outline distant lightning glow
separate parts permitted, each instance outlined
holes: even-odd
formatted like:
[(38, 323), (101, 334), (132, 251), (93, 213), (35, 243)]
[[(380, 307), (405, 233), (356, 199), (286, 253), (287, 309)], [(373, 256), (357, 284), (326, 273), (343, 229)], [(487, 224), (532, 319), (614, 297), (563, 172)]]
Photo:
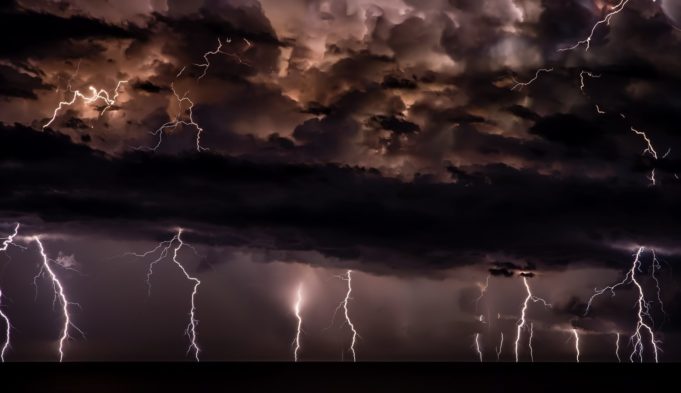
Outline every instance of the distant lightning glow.
[[(185, 92), (181, 97), (176, 91), (173, 84), (171, 84), (172, 91), (177, 101), (178, 107), (178, 111), (174, 118), (151, 133), (158, 138), (157, 144), (152, 147), (137, 147), (137, 150), (157, 151), (163, 142), (163, 136), (165, 132), (175, 130), (181, 125), (195, 128), (197, 132), (195, 142), (196, 150), (199, 152), (209, 150), (201, 145), (201, 137), (204, 130), (193, 118), (193, 114), (194, 102), (187, 96), (189, 92)], [(186, 114), (186, 119), (182, 119), (183, 114)], [(184, 104), (186, 104), (186, 108), (183, 108)]]
[(79, 306), (78, 304), (69, 301), (65, 293), (63, 285), (55, 273), (50, 264), (50, 260), (47, 255), (42, 242), (38, 236), (34, 236), (33, 239), (38, 245), (42, 260), (41, 268), (36, 278), (45, 273), (46, 272), (52, 282), (55, 298), (60, 304), (62, 308), (62, 316), (64, 321), (61, 334), (59, 341), (59, 361), (62, 362), (64, 355), (64, 344), (66, 340), (70, 338), (69, 328), (72, 328), (76, 330), (83, 336), (83, 332), (72, 322), (69, 307), (72, 306)]
[(502, 331), (500, 334), (500, 341), (498, 346), (496, 349), (497, 362), (498, 360), (499, 362), (502, 351), (504, 340), (504, 335)]
[(606, 292), (610, 292), (614, 297), (616, 288), (631, 284), (637, 289), (638, 295), (635, 305), (637, 310), (636, 315), (637, 319), (637, 323), (633, 333), (630, 337), (633, 346), (633, 350), (629, 357), (632, 363), (637, 356), (642, 363), (644, 350), (643, 331), (647, 333), (650, 339), (650, 346), (653, 351), (655, 362), (659, 361), (658, 353), (660, 350), (659, 346), (660, 342), (656, 338), (652, 326), (646, 320), (652, 321), (649, 308), (650, 303), (646, 300), (643, 288), (636, 277), (636, 270), (641, 271), (641, 266), (640, 257), (645, 248), (641, 246), (637, 251), (633, 262), (622, 281), (601, 289), (597, 289), (588, 301), (585, 313), (587, 315), (592, 305), (594, 299)]
[(294, 360), (296, 363), (299, 359), (298, 354), (301, 346), (300, 343), (300, 338), (302, 329), (302, 325), (301, 308), (303, 300), (303, 286), (301, 282), (298, 287), (296, 295), (296, 301), (294, 305), (294, 312), (297, 319), (297, 328), (296, 335), (293, 342), (294, 344)]
[(580, 364), (580, 354), (581, 356), (580, 349), (580, 339), (578, 331), (574, 328), (572, 330), (573, 337), (574, 335), (575, 344), (576, 362)]
[(526, 82), (520, 82), (514, 79), (515, 85), (510, 89), (512, 90), (521, 89), (530, 85), (536, 81), (542, 73), (549, 73), (554, 71), (554, 69), (552, 68), (543, 68), (538, 70), (537, 70), (533, 78)]
[[(519, 360), (519, 345), (521, 337), (522, 330), (526, 327), (527, 323), (526, 319), (526, 315), (530, 300), (533, 302), (538, 302), (542, 303), (546, 307), (551, 307), (551, 305), (542, 298), (536, 297), (532, 294), (531, 289), (527, 280), (527, 277), (523, 277), (524, 286), (525, 286), (527, 295), (525, 298), (521, 312), (521, 317), (517, 325), (517, 333), (515, 343), (515, 354), (516, 362), (520, 361)], [(530, 339), (529, 344), (530, 353), (533, 361), (533, 350), (531, 340), (533, 333), (533, 327), (532, 327)]]
[(153, 266), (160, 262), (172, 253), (172, 262), (176, 265), (187, 280), (193, 283), (193, 288), (190, 299), (189, 321), (185, 330), (186, 335), (189, 337), (190, 343), (187, 350), (187, 354), (193, 350), (196, 361), (199, 361), (200, 348), (197, 341), (197, 329), (198, 321), (196, 318), (196, 305), (195, 300), (201, 281), (197, 278), (190, 275), (182, 264), (178, 261), (178, 253), (184, 247), (191, 248), (191, 245), (183, 241), (181, 237), (183, 231), (180, 227), (177, 232), (170, 240), (162, 242), (153, 249), (140, 254), (134, 253), (125, 254), (142, 258), (154, 254), (160, 250), (159, 257), (150, 263), (147, 273), (147, 284), (150, 291), (151, 284), (150, 280), (153, 273)]
[(115, 104), (120, 93), (121, 85), (128, 82), (127, 80), (119, 80), (112, 95), (104, 89), (98, 89), (90, 85), (88, 89), (91, 94), (87, 95), (78, 90), (73, 91), (73, 97), (68, 101), (61, 101), (55, 109), (51, 118), (42, 128), (44, 129), (50, 126), (55, 120), (61, 110), (65, 107), (74, 105), (79, 98), (86, 104), (92, 104), (98, 101), (102, 101), (106, 106), (100, 111), (100, 117)]
[(476, 333), (475, 336), (475, 348), (479, 358), (480, 363), (481, 362), (483, 362), (483, 355), (480, 344), (479, 340), (480, 336), (480, 333)]
[(484, 296), (489, 286), (490, 275), (488, 275), (484, 284), (478, 283), (478, 285), (480, 289), (480, 293), (478, 297), (476, 298), (475, 303), (476, 312), (477, 312), (479, 303)]

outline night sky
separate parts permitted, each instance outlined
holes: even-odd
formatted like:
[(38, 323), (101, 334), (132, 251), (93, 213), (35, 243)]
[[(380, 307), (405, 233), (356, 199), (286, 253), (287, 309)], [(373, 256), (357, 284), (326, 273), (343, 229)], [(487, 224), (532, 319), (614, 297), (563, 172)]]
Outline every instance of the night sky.
[[(72, 0), (15, 0), (0, 7), (0, 176), (0, 251), (0, 310), (11, 322), (7, 361), (58, 361), (66, 307), (72, 323), (63, 342), (63, 361), (194, 360), (294, 360), (297, 290), (301, 287), (299, 360), (352, 360), (353, 327), (357, 331), (356, 360), (517, 361), (531, 361), (577, 361), (576, 336), (581, 362), (654, 361), (681, 361), (681, 66), (681, 0)], [(615, 294), (607, 290), (586, 307), (594, 291), (622, 281)], [(195, 288), (195, 329), (186, 332)], [(6, 342), (4, 321), (0, 319), (0, 346)]]

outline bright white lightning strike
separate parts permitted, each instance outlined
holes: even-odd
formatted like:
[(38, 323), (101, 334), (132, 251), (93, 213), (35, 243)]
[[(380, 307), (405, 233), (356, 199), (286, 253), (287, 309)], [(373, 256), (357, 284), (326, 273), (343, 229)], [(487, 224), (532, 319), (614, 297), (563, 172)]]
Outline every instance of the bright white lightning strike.
[[(517, 325), (517, 333), (515, 343), (515, 354), (516, 362), (520, 361), (519, 360), (519, 346), (522, 330), (527, 326), (526, 315), (527, 309), (528, 309), (530, 300), (535, 303), (538, 302), (542, 303), (546, 307), (551, 307), (551, 305), (542, 298), (536, 297), (532, 294), (531, 289), (527, 280), (527, 277), (523, 277), (524, 286), (525, 286), (527, 295), (523, 303), (523, 306), (521, 312), (521, 317)], [(529, 344), (529, 347), (532, 360), (533, 360), (533, 350), (531, 341), (533, 334), (533, 327), (531, 324), (531, 332)]]
[(352, 298), (351, 299), (352, 285), (352, 270), (347, 270), (345, 277), (341, 276), (340, 278), (345, 281), (347, 281), (347, 289), (346, 296), (339, 306), (342, 306), (344, 311), (345, 321), (349, 327), (352, 333), (352, 337), (351, 344), (349, 347), (349, 351), (352, 353), (353, 359), (356, 363), (356, 354), (355, 347), (357, 339), (359, 335), (350, 317), (349, 312), (349, 302)]
[(65, 293), (64, 287), (59, 279), (50, 265), (50, 260), (47, 255), (43, 245), (39, 237), (34, 235), (33, 239), (38, 245), (42, 260), (42, 264), (40, 270), (33, 281), (46, 272), (52, 282), (55, 298), (55, 300), (58, 300), (62, 308), (62, 316), (64, 320), (61, 335), (59, 341), (59, 361), (62, 362), (64, 355), (64, 344), (66, 340), (70, 338), (69, 327), (77, 330), (81, 335), (85, 335), (71, 320), (69, 306), (78, 306), (80, 305), (69, 301)]
[(580, 354), (581, 356), (580, 349), (580, 339), (578, 331), (574, 328), (573, 327), (572, 332), (575, 342), (576, 362), (580, 364)]
[(515, 85), (510, 89), (512, 90), (521, 89), (530, 85), (536, 81), (539, 77), (541, 73), (549, 73), (554, 71), (554, 69), (552, 68), (544, 68), (537, 70), (533, 78), (526, 82), (520, 82), (514, 79)]
[[(641, 136), (646, 143), (646, 148), (644, 149), (642, 154), (648, 154), (656, 160), (658, 159), (658, 155), (656, 151), (653, 146), (652, 142), (645, 132), (637, 130), (633, 127), (630, 127), (631, 131), (640, 136)], [(655, 168), (653, 168), (648, 178), (651, 181), (651, 185), (654, 186), (656, 185)]]
[(478, 297), (476, 298), (475, 303), (475, 308), (477, 313), (479, 303), (484, 296), (489, 286), (489, 282), (491, 275), (487, 275), (486, 279), (484, 284), (480, 283), (478, 283), (478, 285), (480, 289), (480, 293)]
[(302, 325), (301, 308), (303, 300), (303, 287), (302, 283), (297, 287), (296, 297), (296, 301), (293, 308), (295, 315), (297, 319), (297, 328), (296, 335), (293, 341), (294, 349), (294, 361), (298, 362), (299, 358), (298, 354), (301, 347), (300, 342), (300, 338), (302, 330)]
[[(3, 312), (2, 307), (2, 291), (0, 287), (0, 319), (2, 319), (5, 325), (5, 339), (3, 344), (0, 350), (0, 361), (5, 362), (5, 354), (9, 347), (11, 342), (11, 322), (8, 316)], [(17, 236), (20, 225), (18, 222), (15, 226), (13, 233), (4, 238), (0, 238), (2, 241), (0, 248), (0, 251), (7, 251), (10, 245), (14, 245), (13, 242), (15, 237)]]
[(603, 24), (609, 25), (611, 18), (623, 11), (630, 0), (621, 0), (618, 4), (612, 7), (611, 11), (610, 11), (600, 20), (596, 22), (592, 28), (588, 37), (578, 42), (571, 46), (566, 48), (562, 48), (558, 50), (560, 52), (574, 50), (585, 44), (585, 49), (587, 52), (590, 48), (591, 42), (596, 31), (599, 26)]
[[(174, 118), (151, 133), (153, 135), (159, 138), (157, 142), (153, 147), (144, 147), (140, 146), (135, 149), (140, 150), (157, 151), (163, 141), (164, 132), (176, 130), (181, 125), (195, 128), (197, 132), (195, 141), (196, 149), (199, 152), (209, 150), (201, 145), (201, 137), (204, 130), (193, 118), (193, 109), (195, 104), (188, 96), (188, 91), (181, 96), (175, 91), (174, 84), (171, 83), (171, 89), (177, 101), (178, 107), (178, 111)], [(186, 113), (184, 121), (182, 118)]]
[[(640, 257), (645, 248), (641, 246), (637, 251), (633, 262), (622, 281), (601, 289), (597, 289), (588, 301), (584, 316), (587, 315), (594, 299), (608, 291), (614, 296), (616, 288), (629, 284), (633, 284), (636, 288), (638, 293), (638, 297), (635, 304), (637, 310), (636, 314), (637, 320), (636, 326), (633, 333), (630, 337), (633, 347), (632, 353), (630, 355), (630, 360), (632, 363), (637, 356), (642, 363), (644, 350), (643, 333), (644, 330), (648, 335), (650, 340), (650, 345), (653, 351), (655, 362), (659, 361), (658, 353), (660, 350), (659, 346), (660, 342), (656, 338), (652, 326), (646, 320), (652, 321), (649, 308), (650, 303), (646, 300), (643, 288), (636, 277), (636, 270), (641, 271), (641, 266)], [(618, 332), (617, 349), (619, 353), (619, 334)]]
[(483, 355), (479, 341), (480, 333), (476, 333), (475, 336), (475, 348), (479, 358), (480, 363), (481, 362), (483, 362)]
[(10, 345), (11, 324), (10, 320), (6, 314), (2, 310), (2, 291), (0, 288), (0, 319), (2, 319), (5, 325), (5, 340), (0, 350), (0, 361), (5, 362), (5, 354)]
[(619, 354), (620, 350), (620, 334), (618, 331), (616, 334), (616, 350), (615, 352), (618, 362), (621, 362), (621, 359)]
[(193, 288), (190, 301), (189, 321), (185, 330), (186, 335), (189, 337), (190, 343), (186, 353), (193, 351), (196, 361), (200, 361), (199, 356), (200, 350), (197, 340), (197, 329), (198, 321), (196, 318), (196, 307), (195, 300), (201, 281), (197, 278), (190, 275), (182, 264), (178, 261), (178, 253), (184, 247), (191, 248), (191, 245), (183, 241), (181, 237), (183, 230), (180, 228), (176, 234), (170, 240), (159, 243), (158, 246), (151, 250), (141, 254), (131, 253), (126, 254), (142, 258), (154, 254), (161, 249), (159, 257), (150, 263), (147, 273), (147, 284), (150, 291), (151, 285), (150, 280), (153, 273), (153, 266), (163, 260), (170, 254), (172, 254), (171, 260), (179, 269), (187, 280), (193, 283)]
[(122, 80), (117, 82), (116, 88), (114, 90), (113, 95), (111, 95), (104, 89), (98, 89), (92, 86), (91, 85), (88, 89), (91, 94), (87, 95), (77, 90), (73, 91), (73, 95), (70, 101), (61, 101), (55, 109), (51, 118), (42, 128), (45, 129), (53, 123), (61, 110), (65, 107), (74, 105), (79, 98), (86, 104), (92, 104), (98, 101), (102, 101), (105, 105), (103, 109), (100, 112), (100, 117), (115, 104), (120, 92), (121, 85), (128, 82), (127, 80)]

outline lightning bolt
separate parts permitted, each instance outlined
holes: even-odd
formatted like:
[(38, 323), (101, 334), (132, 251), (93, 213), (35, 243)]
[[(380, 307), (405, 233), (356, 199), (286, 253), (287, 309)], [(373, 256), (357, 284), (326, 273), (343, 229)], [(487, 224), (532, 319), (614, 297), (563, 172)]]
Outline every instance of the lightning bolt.
[[(2, 290), (0, 287), (0, 318), (4, 321), (5, 327), (5, 340), (0, 350), (0, 359), (4, 364), (5, 358), (5, 354), (11, 344), (11, 330), (12, 326), (9, 317), (3, 312), (2, 307)], [(4, 252), (8, 250), (9, 246), (12, 245), (17, 246), (12, 242), (14, 242), (14, 238), (18, 235), (18, 231), (20, 227), (20, 223), (17, 223), (12, 234), (11, 234), (6, 237), (0, 238), (2, 241), (0, 248), (0, 252)]]
[[(630, 127), (631, 131), (636, 134), (642, 137), (646, 144), (646, 146), (642, 153), (643, 155), (648, 154), (656, 160), (658, 160), (658, 156), (657, 152), (654, 148), (651, 140), (645, 132), (637, 130), (633, 127)], [(655, 169), (653, 168), (648, 178), (651, 182), (651, 186), (656, 186)]]
[(58, 300), (62, 308), (63, 325), (59, 341), (59, 345), (58, 349), (59, 353), (59, 361), (62, 362), (64, 355), (64, 344), (67, 339), (71, 338), (69, 331), (70, 327), (74, 329), (82, 335), (84, 335), (83, 331), (78, 328), (72, 321), (69, 309), (70, 306), (79, 306), (79, 303), (70, 302), (67, 297), (63, 285), (55, 273), (50, 264), (50, 260), (47, 255), (43, 244), (41, 241), (39, 236), (34, 236), (33, 239), (38, 245), (40, 254), (42, 258), (42, 262), (41, 269), (34, 278), (34, 282), (36, 282), (37, 278), (46, 273), (49, 277), (53, 286), (55, 301)]
[[(56, 119), (60, 111), (65, 107), (72, 106), (80, 99), (87, 105), (92, 104), (98, 101), (102, 101), (105, 105), (103, 109), (100, 112), (100, 117), (115, 104), (120, 93), (121, 84), (128, 83), (128, 80), (119, 80), (117, 84), (112, 94), (111, 94), (104, 89), (98, 89), (90, 85), (88, 89), (91, 94), (87, 95), (78, 90), (72, 91), (73, 95), (71, 99), (67, 101), (61, 101), (55, 109), (51, 118), (42, 128), (44, 129), (50, 126)], [(70, 89), (70, 83), (69, 85), (69, 91)]]
[(584, 39), (577, 42), (573, 45), (569, 47), (559, 49), (558, 51), (561, 52), (574, 50), (578, 48), (583, 45), (585, 45), (585, 51), (588, 51), (590, 48), (591, 42), (595, 33), (599, 26), (604, 24), (609, 25), (611, 18), (623, 11), (630, 0), (621, 0), (618, 4), (612, 7), (611, 11), (610, 11), (600, 20), (595, 23), (590, 31), (589, 36)]
[(580, 354), (581, 356), (580, 349), (580, 339), (579, 334), (576, 328), (572, 328), (572, 333), (574, 337), (575, 342), (576, 362), (580, 364)]
[(183, 241), (181, 237), (183, 229), (179, 228), (174, 236), (169, 240), (161, 242), (153, 249), (140, 254), (136, 253), (127, 253), (127, 255), (143, 258), (154, 254), (160, 250), (159, 256), (149, 264), (146, 279), (149, 292), (151, 289), (151, 277), (153, 274), (153, 267), (164, 259), (169, 255), (172, 255), (171, 259), (173, 264), (175, 264), (187, 280), (193, 283), (193, 288), (190, 299), (189, 321), (185, 330), (185, 333), (189, 338), (190, 343), (187, 350), (187, 354), (193, 351), (195, 360), (199, 361), (200, 348), (197, 341), (197, 329), (198, 321), (196, 318), (196, 306), (195, 299), (201, 282), (198, 278), (191, 276), (182, 264), (178, 261), (178, 254), (181, 249), (185, 247), (193, 249), (191, 245)]
[(345, 319), (345, 321), (349, 327), (352, 333), (352, 338), (351, 343), (348, 350), (352, 353), (353, 361), (356, 362), (356, 354), (355, 347), (357, 339), (359, 335), (350, 317), (349, 312), (349, 302), (352, 298), (351, 299), (352, 285), (352, 270), (347, 270), (345, 277), (339, 275), (339, 278), (347, 282), (347, 291), (345, 297), (339, 306), (343, 308)]
[[(527, 277), (523, 277), (523, 281), (526, 291), (527, 296), (525, 298), (521, 312), (521, 317), (517, 325), (517, 333), (515, 343), (515, 354), (516, 362), (520, 361), (519, 360), (519, 345), (522, 331), (527, 325), (526, 315), (530, 300), (533, 302), (540, 302), (546, 307), (550, 308), (552, 306), (547, 301), (541, 298), (537, 297), (533, 295), (531, 289), (527, 280)], [(530, 328), (530, 334), (529, 346), (532, 362), (533, 360), (533, 349), (531, 341), (533, 336), (533, 326), (531, 323)]]
[(294, 361), (298, 362), (299, 358), (298, 355), (300, 348), (300, 338), (302, 330), (302, 326), (301, 307), (303, 300), (303, 286), (301, 282), (297, 289), (296, 297), (296, 301), (293, 308), (295, 315), (297, 319), (297, 330), (296, 335), (293, 341), (294, 349)]
[(520, 82), (514, 79), (513, 79), (516, 84), (510, 89), (512, 90), (521, 89), (530, 85), (536, 81), (542, 73), (549, 73), (554, 71), (554, 69), (552, 68), (543, 68), (536, 71), (534, 77), (526, 82)]
[[(177, 101), (178, 111), (174, 118), (151, 133), (158, 138), (157, 144), (152, 147), (147, 147), (139, 146), (135, 148), (136, 150), (157, 151), (163, 141), (163, 134), (168, 131), (173, 132), (180, 126), (192, 127), (196, 129), (196, 137), (195, 142), (196, 150), (199, 152), (209, 150), (201, 145), (201, 137), (204, 130), (193, 118), (193, 109), (195, 104), (188, 96), (188, 91), (181, 96), (175, 91), (174, 83), (171, 83), (171, 87), (173, 94)], [(181, 119), (185, 113), (186, 115), (185, 119)], [(186, 108), (182, 108), (186, 105)]]
[(504, 336), (503, 332), (500, 332), (500, 341), (498, 347), (495, 348), (497, 359), (498, 362), (499, 360), (502, 352), (504, 340)]
[(621, 359), (619, 354), (620, 348), (620, 333), (618, 332), (616, 332), (616, 352), (615, 352), (618, 362), (621, 363)]
[[(616, 293), (615, 290), (619, 287), (629, 284), (633, 284), (636, 288), (638, 293), (638, 297), (635, 304), (637, 309), (636, 315), (637, 319), (637, 323), (633, 333), (630, 337), (633, 346), (633, 350), (629, 357), (632, 363), (637, 356), (642, 363), (643, 359), (644, 346), (642, 331), (646, 331), (650, 338), (650, 342), (656, 364), (659, 360), (658, 355), (660, 342), (656, 338), (652, 326), (646, 322), (646, 319), (652, 322), (652, 318), (649, 308), (650, 303), (646, 300), (643, 288), (636, 276), (636, 270), (641, 271), (640, 255), (646, 248), (640, 247), (635, 254), (635, 257), (630, 269), (627, 272), (623, 280), (612, 285), (596, 290), (589, 300), (584, 315), (587, 315), (591, 307), (593, 301), (599, 296), (609, 291), (614, 298)], [(618, 335), (618, 344), (619, 342), (619, 333)]]
[(480, 295), (476, 298), (475, 303), (475, 308), (477, 313), (479, 303), (484, 296), (489, 286), (489, 282), (491, 275), (487, 275), (486, 279), (484, 284), (478, 282), (478, 286), (480, 290)]
[[(591, 78), (600, 78), (601, 76), (602, 75), (594, 74), (588, 71), (582, 70), (580, 73), (580, 90), (583, 94), (587, 94), (585, 92), (586, 83), (585, 82), (585, 76), (587, 76)], [(599, 109), (597, 105), (597, 110), (600, 114), (600, 107)]]
[(4, 321), (5, 325), (5, 340), (0, 351), (0, 361), (5, 362), (5, 354), (10, 345), (10, 341), (11, 337), (10, 335), (11, 331), (11, 324), (10, 320), (7, 315), (3, 312), (2, 308), (2, 291), (0, 288), (0, 318)]
[[(204, 63), (194, 64), (195, 66), (203, 69), (202, 74), (196, 80), (199, 81), (205, 77), (211, 65), (209, 57), (210, 56), (221, 54), (229, 56), (237, 60), (241, 64), (250, 65), (242, 59), (239, 55), (235, 53), (225, 52), (222, 50), (223, 46), (223, 43), (219, 37), (217, 38), (218, 44), (216, 48), (212, 51), (208, 51), (203, 55)], [(241, 50), (242, 53), (249, 49), (253, 46), (251, 42), (244, 38), (243, 40), (247, 46)], [(231, 39), (227, 38), (224, 42), (225, 45), (231, 43)]]
[(480, 333), (476, 333), (475, 336), (475, 348), (479, 358), (479, 360), (482, 364), (483, 360), (483, 355), (479, 341)]

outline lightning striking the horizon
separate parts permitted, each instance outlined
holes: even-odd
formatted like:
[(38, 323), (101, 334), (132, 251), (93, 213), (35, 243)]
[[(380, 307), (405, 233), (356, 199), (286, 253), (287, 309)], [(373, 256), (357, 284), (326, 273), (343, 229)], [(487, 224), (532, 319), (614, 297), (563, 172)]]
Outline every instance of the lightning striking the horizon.
[[(652, 326), (653, 320), (650, 310), (650, 302), (646, 300), (643, 288), (641, 284), (636, 277), (636, 271), (642, 271), (640, 257), (645, 248), (640, 246), (635, 254), (634, 261), (624, 277), (621, 281), (601, 289), (596, 289), (594, 293), (589, 300), (584, 315), (586, 316), (590, 309), (595, 298), (609, 291), (614, 298), (616, 288), (629, 284), (633, 285), (636, 289), (638, 296), (635, 303), (637, 311), (636, 316), (637, 322), (634, 331), (630, 337), (633, 348), (629, 358), (632, 363), (636, 357), (643, 363), (644, 346), (642, 330), (648, 333), (650, 340), (650, 345), (653, 351), (655, 362), (658, 363), (659, 359), (658, 353), (660, 350), (659, 346), (660, 342), (656, 337)], [(616, 351), (619, 352), (619, 344)], [(619, 332), (618, 334), (618, 345), (619, 343)], [(647, 319), (650, 323), (645, 323)]]
[(55, 302), (58, 300), (62, 307), (62, 316), (64, 321), (59, 341), (59, 362), (62, 362), (64, 357), (64, 344), (67, 339), (71, 338), (69, 331), (69, 327), (74, 329), (84, 336), (84, 333), (72, 322), (70, 313), (69, 306), (81, 306), (77, 303), (74, 303), (69, 301), (66, 295), (64, 287), (62, 283), (50, 265), (50, 260), (46, 252), (43, 244), (39, 236), (34, 236), (32, 240), (37, 243), (42, 260), (41, 269), (34, 278), (34, 282), (42, 275), (47, 273), (52, 283), (55, 297)]
[(580, 354), (581, 356), (580, 347), (580, 339), (579, 334), (576, 328), (573, 328), (572, 331), (575, 343), (573, 344), (575, 345), (576, 361), (578, 363), (580, 363)]
[(615, 354), (617, 359), (619, 363), (621, 363), (621, 359), (619, 354), (620, 350), (620, 333), (618, 332), (616, 332), (616, 349)]
[[(3, 303), (2, 304), (3, 295), (1, 287), (0, 289), (0, 319), (4, 320), (5, 328), (5, 339), (2, 346), (0, 350), (0, 361), (4, 363), (5, 361), (5, 353), (9, 348), (11, 344), (11, 330), (12, 328), (11, 321), (8, 316), (2, 309)], [(20, 223), (16, 223), (13, 232), (9, 235), (0, 239), (2, 242), (0, 248), (0, 252), (4, 252), (8, 250), (9, 246), (12, 245), (17, 246), (14, 244), (14, 240), (18, 233), (20, 227)]]
[[(552, 306), (547, 301), (541, 298), (537, 297), (533, 295), (530, 287), (526, 277), (522, 277), (523, 281), (526, 291), (527, 295), (525, 298), (521, 312), (521, 317), (517, 325), (517, 333), (515, 343), (515, 358), (517, 363), (519, 360), (519, 345), (523, 328), (527, 326), (526, 315), (530, 300), (535, 303), (538, 302), (542, 303), (544, 306), (549, 308)], [(529, 346), (532, 362), (533, 360), (533, 349), (532, 344), (533, 330), (533, 326), (531, 323), (531, 333), (529, 341)]]
[(475, 348), (478, 356), (481, 363), (483, 362), (483, 355), (479, 341), (480, 333), (476, 333), (475, 336), (474, 343), (475, 341)]
[(181, 237), (184, 229), (178, 228), (177, 233), (169, 240), (160, 243), (153, 249), (143, 253), (127, 253), (127, 255), (143, 258), (154, 254), (160, 250), (159, 256), (149, 264), (146, 279), (149, 292), (151, 289), (151, 277), (153, 274), (153, 267), (167, 257), (172, 254), (171, 261), (176, 265), (187, 280), (193, 283), (193, 287), (190, 299), (189, 321), (185, 330), (185, 334), (189, 337), (190, 343), (187, 350), (187, 355), (193, 350), (195, 361), (199, 361), (200, 348), (197, 339), (197, 331), (198, 321), (196, 318), (196, 305), (195, 300), (201, 281), (197, 278), (189, 274), (183, 265), (178, 261), (178, 254), (181, 249), (185, 247), (193, 249), (191, 245), (183, 241)]
[(345, 319), (345, 322), (349, 327), (352, 333), (352, 338), (351, 343), (348, 350), (352, 353), (353, 361), (356, 362), (356, 352), (355, 347), (357, 339), (359, 335), (350, 317), (349, 312), (349, 301), (353, 298), (351, 297), (352, 289), (352, 270), (347, 270), (346, 275), (344, 276), (339, 276), (339, 278), (347, 282), (347, 291), (345, 297), (338, 307), (343, 307)]
[(5, 354), (10, 345), (11, 333), (11, 322), (8, 316), (3, 312), (2, 308), (3, 302), (2, 304), (3, 294), (0, 288), (0, 319), (2, 319), (5, 325), (5, 340), (0, 350), (0, 361), (4, 363), (5, 361)]
[(106, 111), (116, 104), (116, 102), (120, 93), (121, 84), (129, 83), (127, 80), (119, 80), (112, 94), (104, 89), (98, 89), (93, 86), (89, 86), (88, 89), (91, 95), (86, 95), (79, 90), (71, 91), (69, 83), (69, 89), (73, 94), (72, 98), (67, 101), (61, 101), (55, 109), (51, 118), (47, 123), (42, 126), (42, 129), (49, 127), (56, 119), (60, 111), (65, 107), (72, 106), (77, 102), (79, 98), (87, 105), (92, 104), (98, 101), (102, 101), (105, 105), (100, 111), (99, 117), (103, 116)]
[[(181, 97), (176, 91), (173, 83), (171, 83), (171, 89), (173, 94), (177, 101), (178, 110), (174, 118), (163, 125), (150, 134), (158, 138), (157, 143), (152, 147), (137, 146), (136, 150), (154, 151), (155, 152), (159, 149), (163, 141), (163, 134), (168, 131), (172, 132), (181, 126), (193, 127), (196, 131), (195, 145), (198, 153), (209, 149), (201, 146), (201, 137), (204, 130), (193, 118), (193, 109), (195, 104), (188, 96), (189, 91), (186, 91)], [(183, 108), (185, 103), (187, 103), (186, 108)], [(185, 114), (185, 120), (181, 119)]]
[(543, 68), (536, 71), (534, 77), (526, 82), (522, 82), (518, 81), (514, 78), (513, 80), (516, 84), (510, 89), (512, 90), (521, 89), (530, 85), (536, 81), (542, 73), (549, 73), (554, 71), (554, 69), (552, 68)]
[(298, 354), (301, 347), (300, 342), (300, 338), (302, 330), (302, 325), (301, 308), (303, 300), (303, 287), (302, 283), (297, 287), (296, 297), (296, 301), (293, 308), (295, 315), (297, 319), (297, 326), (296, 333), (295, 337), (293, 341), (294, 351), (294, 361), (298, 362), (299, 358)]

